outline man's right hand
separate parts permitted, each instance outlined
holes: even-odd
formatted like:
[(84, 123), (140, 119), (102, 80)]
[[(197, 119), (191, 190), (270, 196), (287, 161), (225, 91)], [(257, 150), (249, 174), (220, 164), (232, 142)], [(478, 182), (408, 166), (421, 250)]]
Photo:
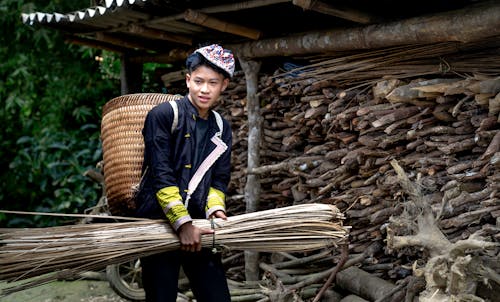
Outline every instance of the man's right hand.
[(204, 229), (194, 226), (191, 221), (179, 226), (178, 233), (181, 245), (181, 250), (193, 252), (197, 251), (201, 251), (202, 246), (201, 243), (201, 236), (205, 234), (212, 234), (215, 230), (208, 229)]

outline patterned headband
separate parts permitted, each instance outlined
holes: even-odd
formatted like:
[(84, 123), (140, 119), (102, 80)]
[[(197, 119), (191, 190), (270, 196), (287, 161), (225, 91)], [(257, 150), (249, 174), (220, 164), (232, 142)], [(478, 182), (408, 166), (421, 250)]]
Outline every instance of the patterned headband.
[(230, 50), (225, 49), (220, 46), (216, 44), (211, 45), (200, 48), (194, 51), (200, 53), (204, 57), (210, 62), (219, 67), (228, 73), (231, 78), (234, 72), (235, 66), (235, 62), (234, 57)]

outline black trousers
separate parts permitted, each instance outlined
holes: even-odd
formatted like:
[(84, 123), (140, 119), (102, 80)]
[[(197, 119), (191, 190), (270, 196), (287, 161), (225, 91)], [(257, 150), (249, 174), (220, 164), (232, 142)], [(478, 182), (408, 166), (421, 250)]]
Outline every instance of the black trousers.
[(224, 269), (223, 268), (220, 253), (212, 254), (209, 249), (202, 249), (202, 252), (190, 252), (176, 251), (157, 254), (141, 258), (143, 286), (146, 293), (146, 302), (175, 302), (177, 297), (179, 272), (181, 266), (189, 280), (191, 288), (198, 302), (230, 302), (231, 300)]

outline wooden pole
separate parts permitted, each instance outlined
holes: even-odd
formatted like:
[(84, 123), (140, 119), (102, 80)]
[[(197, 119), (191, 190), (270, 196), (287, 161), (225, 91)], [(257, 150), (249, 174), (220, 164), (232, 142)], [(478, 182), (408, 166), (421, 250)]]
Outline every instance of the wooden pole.
[(411, 18), (400, 21), (347, 29), (339, 29), (320, 32), (316, 32), (285, 38), (278, 38), (248, 42), (242, 44), (228, 45), (239, 57), (250, 58), (255, 58), (296, 55), (365, 49), (371, 49), (402, 45), (431, 43), (451, 41), (469, 42), (500, 35), (500, 2), (490, 2), (486, 5), (476, 5), (463, 9), (433, 15)]
[(85, 38), (78, 36), (73, 36), (68, 36), (65, 38), (65, 42), (77, 45), (81, 45), (93, 48), (101, 49), (113, 52), (120, 54), (129, 51), (127, 48), (118, 46), (105, 42), (102, 41)]
[(192, 38), (167, 32), (160, 30), (153, 29), (142, 26), (132, 24), (128, 28), (128, 32), (139, 35), (145, 37), (156, 39), (160, 39), (177, 43), (188, 45), (192, 45)]
[[(293, 0), (251, 0), (253, 1), (248, 1), (221, 5), (202, 8), (197, 9), (197, 11), (208, 14), (229, 12), (261, 7), (283, 3), (291, 2)], [(182, 13), (176, 15), (158, 18), (144, 22), (145, 25), (147, 25), (166, 22), (180, 20), (184, 18), (184, 14)]]
[(121, 94), (123, 95), (133, 93), (138, 93), (142, 91), (142, 76), (143, 66), (142, 64), (134, 63), (129, 60), (129, 56), (126, 54), (122, 54), (121, 59), (121, 69), (120, 73), (121, 83)]
[(192, 23), (196, 24), (219, 31), (233, 34), (245, 37), (256, 40), (261, 36), (261, 32), (257, 30), (247, 27), (236, 24), (231, 23), (209, 16), (208, 15), (194, 10), (188, 9), (185, 13), (185, 20)]
[(176, 63), (184, 61), (195, 49), (191, 49), (187, 50), (177, 48), (173, 49), (166, 53), (156, 54), (152, 55), (150, 54), (146, 54), (142, 53), (134, 56), (135, 57), (130, 58), (132, 62), (139, 63), (155, 62), (158, 63)]
[[(135, 42), (137, 41), (132, 41), (117, 37), (107, 33), (96, 33), (96, 40), (111, 44), (112, 45), (117, 45), (115, 46), (131, 49), (133, 49), (148, 50), (148, 47), (147, 47), (141, 43)], [(149, 48), (149, 50), (154, 50), (154, 49)]]
[(213, 13), (217, 13), (235, 11), (246, 9), (256, 8), (283, 3), (291, 2), (291, 0), (254, 0), (250, 1), (240, 2), (228, 4), (198, 9), (200, 11), (208, 14)]
[[(247, 90), (248, 134), (248, 169), (257, 168), (260, 164), (260, 144), (262, 137), (262, 118), (260, 112), (260, 105), (259, 98), (257, 94), (258, 90), (258, 71), (260, 70), (261, 62), (253, 61), (248, 61), (240, 59), (240, 64), (245, 74)], [(254, 212), (258, 210), (261, 189), (259, 176), (254, 174), (248, 174), (245, 189), (246, 212)], [(255, 281), (259, 280), (259, 253), (255, 252), (245, 251), (245, 276), (247, 281)]]
[(328, 4), (321, 1), (305, 0), (293, 0), (293, 4), (298, 6), (306, 10), (312, 10), (320, 13), (329, 15), (337, 17), (358, 23), (365, 24), (373, 23), (377, 18), (366, 13), (348, 8), (341, 7)]

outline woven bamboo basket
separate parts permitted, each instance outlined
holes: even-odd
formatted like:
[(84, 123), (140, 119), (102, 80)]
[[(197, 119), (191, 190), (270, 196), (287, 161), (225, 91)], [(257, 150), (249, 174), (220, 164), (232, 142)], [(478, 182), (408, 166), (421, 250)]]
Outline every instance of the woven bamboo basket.
[(103, 110), (101, 128), (101, 134), (104, 166), (103, 170), (105, 182), (106, 194), (110, 211), (112, 215), (123, 216), (131, 216), (135, 207), (133, 200), (133, 187), (137, 185), (140, 181), (143, 159), (144, 145), (142, 133), (143, 124), (147, 113), (155, 106), (161, 103), (181, 98), (182, 96), (176, 95), (153, 93), (139, 93), (120, 96), (111, 100), (104, 105)]

